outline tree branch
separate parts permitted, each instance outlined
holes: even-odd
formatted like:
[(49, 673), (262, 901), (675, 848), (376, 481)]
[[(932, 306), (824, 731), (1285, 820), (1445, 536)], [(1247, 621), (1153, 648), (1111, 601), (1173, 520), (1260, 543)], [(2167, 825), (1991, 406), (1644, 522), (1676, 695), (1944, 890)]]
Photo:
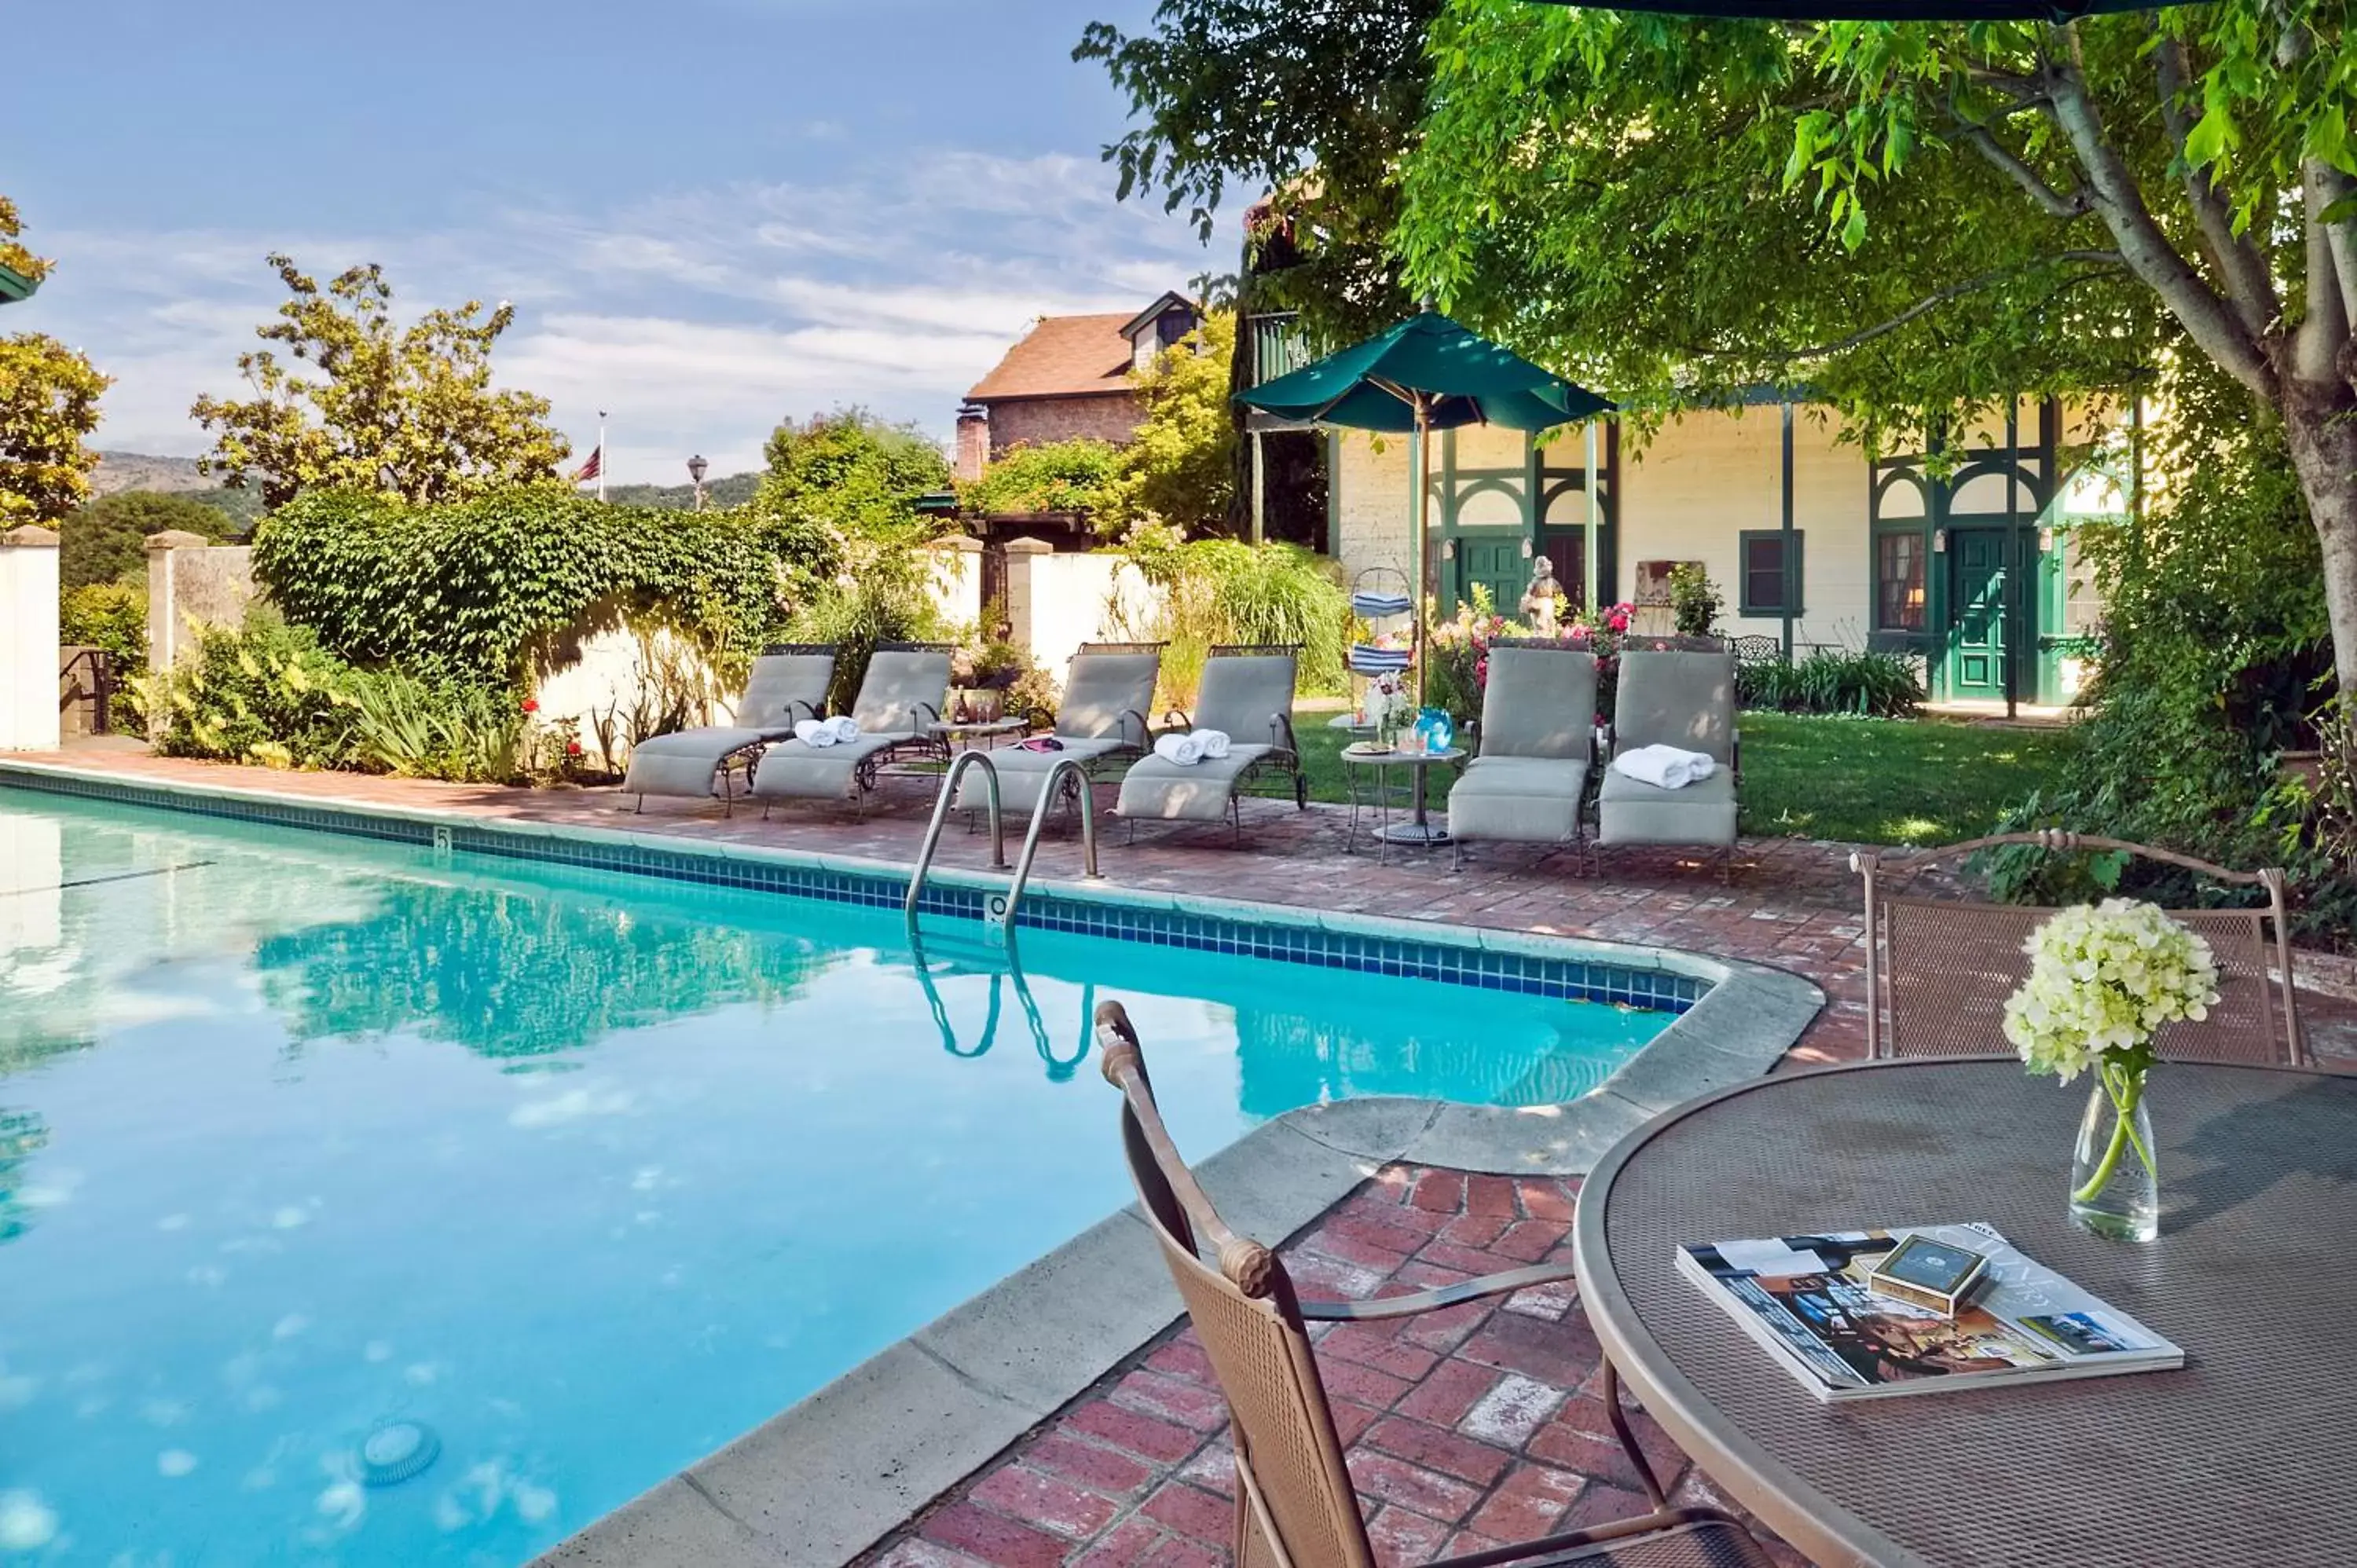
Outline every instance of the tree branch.
[[(2357, 329), (2357, 216), (2345, 216), (2327, 224), (2311, 215), (2310, 223), (2322, 228), (2337, 277), (2344, 317), (2352, 329)], [(2310, 160), (2309, 166), (2312, 187), (2320, 188), (2327, 207), (2340, 203), (2357, 204), (2357, 178), (2336, 168)], [(2318, 286), (2312, 271), (2309, 283), (2311, 292)]]
[(2229, 201), (2210, 171), (2193, 168), (2186, 153), (2191, 124), (2182, 103), (2189, 74), (2180, 41), (2165, 36), (2154, 50), (2160, 113), (2178, 162), (2183, 166), (2186, 193), (2209, 254), (2225, 284), (2225, 291), (2244, 328), (2255, 338), (2266, 334), (2280, 314), (2281, 305), (2267, 263), (2247, 235), (2235, 233)]
[(1783, 362), (1835, 357), (1900, 328), (1948, 303), (2015, 276), (2047, 266), (2072, 263), (2114, 266), (2125, 265), (2125, 260), (2117, 251), (2072, 250), (2018, 263), (1992, 269), (1936, 291), (1895, 316), (1830, 343), (1790, 350), (1780, 356)]
[(2280, 392), (2275, 368), (2260, 339), (2174, 247), (2159, 228), (2123, 156), (2106, 137), (2101, 117), (2078, 68), (2070, 66), (2051, 70), (2052, 112), (2080, 166), (2095, 211), (2114, 235), (2126, 266), (2153, 289), (2199, 348), (2255, 395), (2273, 403)]
[(2302, 162), (2307, 281), (2303, 318), (2292, 337), (2292, 372), (2300, 381), (2323, 382), (2341, 375), (2340, 359), (2351, 338), (2351, 278), (2345, 268), (2347, 225), (2341, 223), (2343, 243), (2336, 249), (2330, 226), (2323, 221), (2323, 213), (2352, 182), (2320, 159), (2309, 158)]
[(1988, 127), (1971, 120), (1959, 120), (1964, 137), (1988, 162), (2013, 180), (2050, 216), (2068, 221), (2092, 211), (2092, 201), (2083, 188), (2066, 194), (2057, 190), (2036, 171), (1997, 140)]

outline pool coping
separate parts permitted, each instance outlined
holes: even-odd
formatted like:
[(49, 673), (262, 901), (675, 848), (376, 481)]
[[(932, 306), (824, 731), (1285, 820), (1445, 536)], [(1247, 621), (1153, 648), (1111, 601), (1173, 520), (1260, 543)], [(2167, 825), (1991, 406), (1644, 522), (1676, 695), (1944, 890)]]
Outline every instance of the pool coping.
[[(1134, 1204), (1120, 1209), (536, 1558), (533, 1568), (777, 1567), (847, 1563), (1046, 1420), (1177, 1320), (1181, 1305), (1142, 1215)], [(1798, 1038), (1825, 1003), (1814, 983), (1770, 966), (1668, 949), (1092, 884), (1039, 880), (1035, 897), (1585, 963), (1688, 977), (1709, 986), (1596, 1090), (1567, 1104), (1511, 1109), (1387, 1096), (1300, 1108), (1259, 1126), (1196, 1167), (1232, 1225), (1243, 1233), (1282, 1241), (1301, 1230), (1383, 1165), (1401, 1162), (1510, 1175), (1584, 1175), (1621, 1136), (1677, 1103), (1764, 1074)], [(687, 837), (150, 778), (0, 757), (0, 786), (69, 783), (76, 795), (246, 801), (541, 839), (569, 839), (877, 878), (909, 873), (889, 862)], [(944, 866), (931, 880), (979, 894), (1003, 886), (1003, 876)]]

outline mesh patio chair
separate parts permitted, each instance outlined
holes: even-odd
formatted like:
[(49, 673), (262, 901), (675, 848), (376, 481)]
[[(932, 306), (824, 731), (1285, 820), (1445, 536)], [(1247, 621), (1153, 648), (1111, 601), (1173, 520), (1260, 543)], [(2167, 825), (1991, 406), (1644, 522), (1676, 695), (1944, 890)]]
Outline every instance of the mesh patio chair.
[[(1160, 1117), (1134, 1030), (1121, 1004), (1107, 1001), (1094, 1013), (1103, 1072), (1125, 1097), (1121, 1127), (1128, 1165), (1147, 1217), (1229, 1404), (1237, 1481), (1233, 1559), (1240, 1568), (1375, 1568), (1372, 1548), (1309, 1340), (1307, 1323), (1396, 1318), (1572, 1277), (1568, 1266), (1537, 1264), (1414, 1294), (1353, 1303), (1301, 1301), (1280, 1259), (1267, 1248), (1229, 1230), (1180, 1158)], [(1740, 1524), (1722, 1513), (1670, 1506), (1626, 1424), (1608, 1363), (1605, 1398), (1614, 1426), (1653, 1506), (1636, 1519), (1442, 1560), (1431, 1568), (1483, 1568), (1506, 1563), (1632, 1568), (1770, 1568), (1770, 1559)]]
[(945, 643), (881, 642), (875, 646), (851, 712), (860, 732), (855, 739), (821, 747), (793, 739), (766, 748), (756, 763), (749, 795), (761, 800), (765, 819), (773, 802), (788, 800), (856, 800), (863, 811), (881, 769), (888, 762), (908, 757), (946, 761), (949, 748), (937, 731), (952, 672), (952, 646)]
[(1577, 843), (1595, 749), (1598, 668), (1593, 653), (1552, 643), (1517, 643), (1502, 640), (1491, 644), (1480, 727), (1480, 751), (1456, 783), (1448, 800), (1453, 868), (1462, 868), (1464, 843), (1480, 840), (1554, 845)]
[(2172, 909), (2168, 913), (2207, 940), (2218, 968), (2220, 1002), (2201, 1023), (2182, 1019), (2165, 1026), (2154, 1041), (2157, 1055), (2168, 1059), (2302, 1065), (2307, 1058), (2296, 1009), (2287, 929), (2284, 873), (2275, 868), (2242, 873), (2158, 848), (2056, 830), (1988, 836), (1894, 858), (1868, 849), (1852, 854), (1852, 867), (1862, 876), (1867, 958), (1867, 1044), (1870, 1057), (1933, 1057), (2003, 1050), (2003, 1006), (2029, 972), (2024, 943), (2052, 908), (1892, 893), (1887, 885), (1990, 849), (2020, 844), (2059, 853), (2120, 852), (2179, 867), (2222, 886), (2263, 890), (2265, 907)]
[[(1641, 650), (1635, 639), (1623, 643), (1610, 756), (1657, 744), (1706, 754), (1718, 765), (1709, 777), (1675, 789), (1657, 788), (1607, 764), (1598, 791), (1597, 843), (1600, 846), (1639, 845), (1695, 846), (1719, 849), (1722, 881), (1728, 879), (1738, 834), (1740, 769), (1734, 655), (1717, 649), (1717, 639), (1649, 639)], [(1673, 640), (1709, 647), (1663, 647)]]

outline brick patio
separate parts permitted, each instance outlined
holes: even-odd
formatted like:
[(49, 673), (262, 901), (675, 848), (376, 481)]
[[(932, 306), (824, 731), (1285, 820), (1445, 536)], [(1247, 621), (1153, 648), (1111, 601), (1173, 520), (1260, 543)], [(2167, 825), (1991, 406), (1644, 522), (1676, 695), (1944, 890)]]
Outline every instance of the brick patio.
[[(1522, 1541), (1644, 1512), (1640, 1486), (1610, 1432), (1598, 1392), (1599, 1350), (1567, 1283), (1398, 1321), (1318, 1326), (1320, 1368), (1378, 1554), (1387, 1568)], [(1066, 1563), (1093, 1568), (1206, 1568), (1229, 1562), (1233, 1485), (1222, 1400), (1199, 1343), (1184, 1326), (1164, 1336), (908, 1529), (859, 1560), (871, 1568), (1039, 1568)], [(1350, 1298), (1401, 1294), (1543, 1261), (1563, 1261), (1577, 1182), (1509, 1178), (1396, 1165), (1384, 1168), (1283, 1251), (1305, 1294)], [(1682, 1502), (1720, 1505), (1662, 1432), (1640, 1414), (1632, 1418), (1658, 1477)], [(1780, 1562), (1806, 1561), (1777, 1542)]]
[[(1108, 880), (1123, 886), (1678, 948), (1777, 965), (1822, 986), (1829, 1001), (1784, 1065), (1857, 1058), (1864, 1044), (1862, 929), (1846, 845), (1792, 840), (1745, 840), (1727, 886), (1706, 865), (1665, 853), (1608, 854), (1599, 875), (1580, 876), (1574, 855), (1487, 849), (1458, 876), (1442, 857), (1346, 855), (1347, 811), (1248, 800), (1241, 846), (1225, 826), (1146, 829), (1134, 845), (1113, 825), (1102, 857)], [(1388, 1325), (1334, 1325), (1322, 1333), (1319, 1357), (1381, 1557), (1402, 1565), (1642, 1511), (1597, 1399), (1598, 1349), (1568, 1284)], [(1162, 1337), (862, 1561), (882, 1568), (961, 1568), (1084, 1563), (1092, 1568), (1193, 1568), (1227, 1563), (1232, 1506), (1223, 1405), (1200, 1349), (1183, 1327)], [(1395, 1166), (1383, 1169), (1284, 1250), (1306, 1291), (1346, 1298), (1421, 1288), (1564, 1255), (1577, 1185)], [(726, 841), (907, 863), (914, 857), (931, 799), (926, 783), (901, 780), (865, 817), (809, 808), (724, 819), (719, 807), (653, 801), (639, 815), (610, 791), (514, 789), (223, 767), (108, 748), (30, 758), (160, 779)], [(2341, 983), (2300, 994), (2311, 1047), (2327, 1061), (2357, 1066), (2357, 1005), (2343, 961), (2317, 965)], [(1664, 1480), (1675, 1474), (1682, 1500), (1716, 1501), (1664, 1436), (1638, 1422)], [(1042, 844), (1039, 876), (1077, 878), (1079, 849), (1068, 832)], [(986, 839), (952, 832), (942, 846), (943, 865), (986, 866)]]

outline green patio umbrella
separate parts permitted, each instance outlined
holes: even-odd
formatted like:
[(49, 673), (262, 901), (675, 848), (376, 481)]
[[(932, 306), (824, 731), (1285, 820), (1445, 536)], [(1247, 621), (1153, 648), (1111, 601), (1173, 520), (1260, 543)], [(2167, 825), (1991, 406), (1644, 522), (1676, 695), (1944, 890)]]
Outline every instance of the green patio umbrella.
[(1283, 418), (1372, 431), (1413, 433), (1411, 515), (1413, 605), (1416, 618), (1417, 695), (1421, 704), (1426, 691), (1425, 545), (1429, 432), (1484, 423), (1531, 433), (1610, 412), (1613, 403), (1477, 335), (1430, 308), (1372, 338), (1237, 395), (1237, 401)]

